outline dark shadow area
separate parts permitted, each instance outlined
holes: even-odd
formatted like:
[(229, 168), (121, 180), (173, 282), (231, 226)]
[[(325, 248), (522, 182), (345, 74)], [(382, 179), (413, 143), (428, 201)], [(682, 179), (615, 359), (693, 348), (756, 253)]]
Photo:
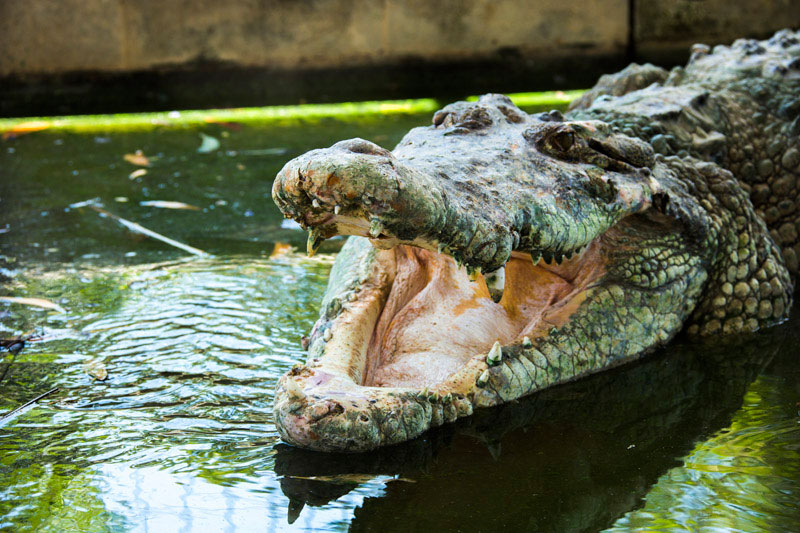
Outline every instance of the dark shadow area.
[(113, 73), (105, 72), (78, 72), (57, 76), (31, 76), (0, 79), (0, 116), (10, 117), (160, 111), (187, 109), (221, 108), (417, 98), (436, 98), (448, 103), (470, 95), (491, 92), (509, 93), (531, 91), (580, 89), (591, 86), (600, 75), (622, 69), (628, 62), (624, 57), (575, 55), (544, 60), (523, 57), (518, 50), (501, 50), (492, 58), (455, 63), (409, 59), (400, 64), (305, 70), (301, 69), (285, 70), (242, 67), (223, 63), (207, 62), (158, 70)]

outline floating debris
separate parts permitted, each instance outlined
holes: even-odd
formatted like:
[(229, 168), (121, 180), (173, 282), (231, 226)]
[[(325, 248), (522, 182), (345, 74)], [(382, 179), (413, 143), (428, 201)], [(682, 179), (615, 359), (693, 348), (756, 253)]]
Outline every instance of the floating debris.
[(282, 242), (276, 242), (271, 253), (269, 257), (274, 258), (284, 256), (290, 253), (293, 248), (290, 244)]
[(171, 209), (175, 209), (192, 210), (198, 211), (201, 209), (199, 207), (181, 202), (173, 201), (151, 200), (153, 201), (142, 201), (138, 203), (142, 206)]
[(217, 150), (220, 146), (219, 140), (212, 136), (203, 133), (199, 133), (202, 140), (200, 147), (197, 150), (198, 153), (209, 153)]
[(150, 160), (144, 154), (141, 150), (137, 150), (133, 153), (126, 154), (123, 156), (124, 160), (134, 165), (148, 167), (150, 166)]
[(98, 381), (105, 381), (108, 377), (108, 372), (105, 365), (102, 361), (98, 360), (92, 360), (84, 365), (84, 372)]
[(20, 297), (4, 296), (0, 296), (0, 301), (38, 307), (46, 309), (54, 310), (61, 313), (66, 313), (66, 310), (57, 304), (48, 300), (39, 298)]
[(161, 241), (165, 243), (183, 250), (191, 254), (207, 258), (210, 254), (160, 234), (131, 221), (118, 216), (100, 207), (99, 200), (97, 198), (79, 202), (70, 205), (71, 208), (84, 207), (88, 207), (94, 210), (103, 216), (110, 218), (118, 222), (133, 232), (142, 234)]
[(33, 408), (38, 401), (58, 391), (59, 387), (56, 387), (38, 396), (19, 407), (0, 417), (0, 427), (6, 426), (6, 424), (25, 412)]

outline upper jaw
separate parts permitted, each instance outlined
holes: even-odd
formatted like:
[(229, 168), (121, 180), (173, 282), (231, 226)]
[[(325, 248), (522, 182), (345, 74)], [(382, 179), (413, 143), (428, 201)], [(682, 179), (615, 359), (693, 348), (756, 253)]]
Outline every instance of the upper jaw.
[(534, 147), (524, 146), (523, 131), (510, 142), (516, 152), (516, 164), (491, 169), (492, 154), (483, 155), (488, 161), (444, 160), (426, 156), (423, 142), (418, 156), (410, 156), (399, 146), (400, 158), (372, 143), (359, 139), (340, 142), (327, 149), (312, 151), (287, 163), (273, 183), (273, 197), (285, 216), (310, 229), (309, 252), (313, 252), (324, 239), (337, 235), (358, 235), (371, 238), (376, 246), (385, 248), (402, 243), (446, 253), (468, 268), (491, 272), (503, 266), (514, 251), (532, 254), (534, 260), (569, 257), (626, 216), (646, 209), (651, 203), (654, 189), (650, 178), (600, 169), (592, 165), (560, 161), (536, 153)]

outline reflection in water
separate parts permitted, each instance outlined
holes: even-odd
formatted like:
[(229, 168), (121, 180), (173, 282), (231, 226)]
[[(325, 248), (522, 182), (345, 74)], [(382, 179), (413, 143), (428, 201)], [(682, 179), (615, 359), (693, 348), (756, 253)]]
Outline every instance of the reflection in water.
[[(652, 359), (537, 395), (514, 404), (479, 412), (473, 417), (405, 445), (370, 454), (330, 456), (280, 445), (276, 459), (276, 472), (283, 477), (280, 485), (297, 510), (299, 501), (319, 506), (344, 494), (353, 486), (346, 482), (357, 474), (377, 474), (415, 480), (411, 483), (391, 483), (382, 497), (368, 499), (356, 513), (353, 530), (476, 530), (593, 531), (611, 525), (618, 516), (641, 505), (640, 500), (664, 471), (679, 464), (679, 458), (692, 448), (695, 441), (726, 426), (758, 372), (779, 347), (768, 348), (764, 339), (754, 338), (741, 347), (706, 348), (702, 356), (692, 346), (674, 346)], [(641, 521), (633, 526), (653, 526)], [(731, 504), (741, 508), (742, 499)]]
[[(270, 412), (276, 378), (304, 356), (299, 341), (315, 321), (332, 257), (305, 259), (276, 242), (305, 246), (301, 230), (285, 226), (269, 198), (270, 179), (291, 156), (354, 135), (392, 146), (410, 126), (428, 122), (428, 116), (346, 123), (285, 124), (225, 131), (217, 124), (202, 129), (223, 142), (219, 151), (198, 156), (196, 130), (133, 132), (99, 137), (40, 133), (0, 142), (0, 201), (4, 216), (0, 241), (0, 294), (46, 298), (68, 310), (63, 314), (5, 304), (0, 307), (0, 327), (4, 338), (35, 330), (46, 336), (13, 357), (0, 352), (0, 412), (6, 412), (57, 385), (61, 390), (0, 427), (0, 530), (62, 531), (439, 530), (490, 531), (505, 527), (528, 531), (695, 529), (704, 526), (752, 531), (800, 531), (800, 428), (798, 424), (800, 308), (790, 324), (718, 347), (673, 345), (650, 359), (477, 415), (400, 446), (361, 456), (334, 456), (305, 452), (279, 443)], [(182, 252), (128, 233), (94, 214), (66, 208), (69, 204), (97, 196), (117, 214), (216, 255), (210, 259), (181, 259)], [(140, 148), (152, 158), (148, 173), (133, 180), (122, 156)], [(157, 210), (139, 203), (151, 200), (181, 201), (202, 207), (200, 211)], [(105, 365), (110, 379), (98, 383), (84, 371), (91, 360)], [(276, 158), (263, 148), (286, 147), (286, 154)]]

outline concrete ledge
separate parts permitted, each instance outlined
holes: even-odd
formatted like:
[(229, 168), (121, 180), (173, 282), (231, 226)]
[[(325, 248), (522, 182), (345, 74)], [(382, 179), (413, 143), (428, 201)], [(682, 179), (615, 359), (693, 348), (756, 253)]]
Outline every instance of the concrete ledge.
[(800, 26), (800, 3), (795, 0), (592, 0), (311, 0), (0, 0), (0, 115), (13, 116), (255, 105), (429, 96), (449, 99), (487, 91), (503, 92), (589, 87), (599, 75), (619, 69), (632, 60), (649, 61), (668, 66), (684, 62), (693, 42), (728, 43), (739, 37), (764, 38), (779, 28)]

